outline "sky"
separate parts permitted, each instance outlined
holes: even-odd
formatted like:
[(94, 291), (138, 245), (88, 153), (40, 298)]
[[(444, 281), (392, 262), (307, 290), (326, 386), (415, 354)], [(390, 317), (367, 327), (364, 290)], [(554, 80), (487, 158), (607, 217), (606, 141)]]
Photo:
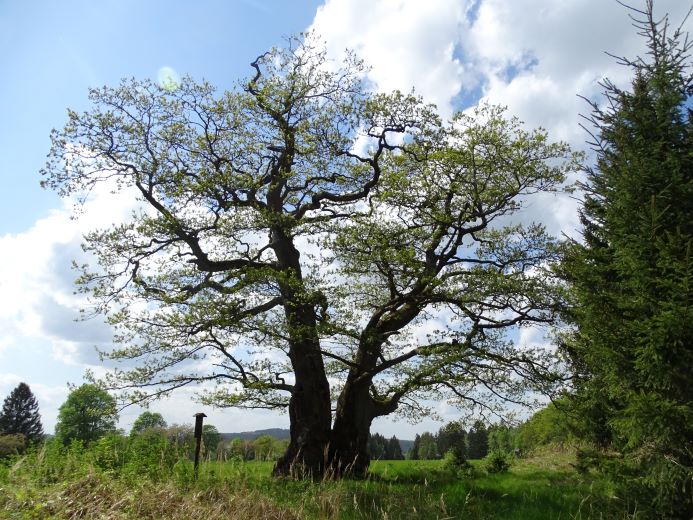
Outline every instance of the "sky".
[[(82, 384), (85, 369), (102, 370), (95, 347), (110, 341), (110, 329), (100, 320), (78, 321), (81, 300), (74, 293), (72, 260), (79, 258), (81, 236), (95, 226), (105, 226), (130, 206), (126, 196), (97, 195), (80, 219), (71, 219), (70, 205), (38, 184), (49, 147), (50, 130), (65, 125), (67, 107), (79, 111), (88, 109), (88, 87), (116, 86), (122, 78), (161, 78), (162, 74), (186, 75), (210, 82), (221, 90), (252, 74), (249, 63), (269, 48), (302, 31), (313, 30), (326, 41), (330, 54), (336, 57), (349, 47), (371, 66), (370, 78), (378, 90), (414, 90), (438, 107), (443, 117), (485, 101), (501, 104), (531, 127), (545, 127), (552, 139), (568, 141), (575, 149), (585, 149), (587, 136), (579, 123), (590, 107), (579, 96), (599, 101), (601, 90), (598, 82), (606, 77), (625, 88), (631, 73), (607, 54), (632, 57), (644, 54), (644, 43), (633, 28), (626, 9), (614, 0), (304, 0), (291, 2), (284, 0), (103, 0), (97, 3), (90, 0), (0, 0), (0, 255), (0, 400), (20, 382), (27, 382), (38, 399), (45, 432), (52, 434), (59, 408), (69, 393), (68, 384)], [(288, 416), (264, 411), (206, 409), (194, 401), (191, 390), (151, 405), (170, 423), (191, 423), (193, 414), (203, 410), (220, 431), (241, 431), (288, 426)], [(555, 234), (577, 235), (577, 200), (566, 196), (546, 196), (531, 203), (527, 214)], [(373, 423), (373, 431), (406, 439), (418, 432), (436, 430), (442, 422), (425, 418), (414, 424), (381, 417)], [(691, 4), (684, 0), (655, 0), (655, 14), (669, 13), (673, 26), (682, 22)], [(459, 412), (445, 403), (435, 404), (441, 421), (457, 419)], [(120, 426), (127, 430), (141, 409), (131, 407), (122, 412)], [(531, 331), (521, 334), (520, 341), (542, 342), (541, 334)], [(630, 0), (633, 6), (642, 7), (645, 0)], [(691, 32), (690, 18), (683, 27)]]

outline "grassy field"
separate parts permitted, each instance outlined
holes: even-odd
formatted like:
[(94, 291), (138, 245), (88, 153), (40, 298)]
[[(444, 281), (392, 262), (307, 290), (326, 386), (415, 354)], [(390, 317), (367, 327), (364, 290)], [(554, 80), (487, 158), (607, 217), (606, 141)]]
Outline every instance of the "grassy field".
[(627, 518), (627, 505), (621, 502), (607, 482), (594, 475), (579, 475), (570, 465), (573, 459), (572, 453), (555, 451), (515, 462), (507, 473), (486, 474), (480, 462), (474, 462), (470, 471), (460, 474), (445, 467), (442, 461), (377, 461), (372, 464), (370, 478), (358, 481), (316, 482), (277, 480), (270, 477), (272, 462), (213, 462), (204, 464), (196, 481), (189, 462), (177, 464), (169, 475), (150, 479), (140, 475), (105, 471), (90, 463), (84, 453), (73, 455), (74, 461), (60, 461), (64, 465), (52, 472), (48, 463), (50, 456), (37, 454), (4, 466), (0, 471), (0, 518), (15, 519), (227, 519), (487, 519), (564, 519)]

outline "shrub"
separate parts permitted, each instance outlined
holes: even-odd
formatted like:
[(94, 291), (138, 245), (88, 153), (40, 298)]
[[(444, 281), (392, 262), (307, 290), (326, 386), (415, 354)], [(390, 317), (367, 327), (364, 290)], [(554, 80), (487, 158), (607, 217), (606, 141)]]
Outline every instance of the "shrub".
[(17, 455), (24, 452), (26, 445), (26, 439), (23, 434), (17, 433), (19, 434), (0, 435), (0, 458), (4, 458), (13, 455)]
[(494, 450), (485, 457), (485, 462), (484, 467), (489, 474), (506, 472), (509, 469), (511, 456), (506, 452), (499, 450)]
[(467, 461), (463, 451), (453, 447), (446, 452), (443, 458), (444, 462), (444, 466), (450, 469), (459, 469), (469, 465)]

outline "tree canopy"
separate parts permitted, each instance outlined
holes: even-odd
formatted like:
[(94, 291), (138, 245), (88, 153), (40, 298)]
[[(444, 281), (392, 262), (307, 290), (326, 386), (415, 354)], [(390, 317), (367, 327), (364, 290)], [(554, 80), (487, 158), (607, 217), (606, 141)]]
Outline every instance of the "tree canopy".
[(567, 173), (577, 169), (579, 157), (563, 143), (551, 143), (543, 130), (528, 130), (498, 107), (484, 105), (443, 122), (432, 107), (413, 95), (372, 93), (364, 80), (365, 66), (349, 53), (341, 65), (331, 61), (310, 36), (264, 54), (251, 63), (253, 75), (233, 90), (217, 93), (212, 86), (185, 78), (174, 91), (147, 81), (126, 80), (119, 87), (91, 89), (92, 110), (81, 114), (70, 111), (67, 126), (54, 132), (43, 184), (66, 196), (81, 197), (99, 184), (134, 192), (141, 205), (129, 221), (87, 234), (84, 246), (99, 267), (85, 265), (79, 283), (117, 330), (118, 347), (104, 355), (132, 366), (112, 372), (106, 383), (136, 403), (190, 384), (207, 383), (201, 399), (213, 405), (289, 409), (292, 442), (274, 470), (279, 474), (322, 474), (328, 464), (335, 474), (366, 471), (369, 426), (374, 418), (396, 412), (417, 417), (426, 412), (425, 398), (446, 398), (462, 406), (484, 407), (497, 413), (506, 400), (523, 401), (527, 387), (543, 392), (558, 380), (545, 352), (528, 347), (518, 350), (505, 331), (526, 324), (548, 324), (555, 318), (558, 287), (547, 266), (558, 257), (556, 243), (539, 224), (522, 225), (519, 213), (527, 196), (559, 188)]
[(43, 437), (43, 429), (40, 416), (38, 409), (38, 403), (29, 386), (22, 381), (9, 395), (4, 401), (2, 409), (0, 413), (0, 433), (5, 435), (22, 434), (25, 438), (25, 442), (33, 442), (40, 441)]
[(693, 91), (690, 55), (691, 44), (680, 30), (672, 31), (667, 18), (656, 20), (650, 0), (645, 11), (634, 11), (635, 25), (647, 41), (648, 56), (636, 59), (621, 58), (621, 62), (632, 69), (634, 76), (630, 90), (623, 90), (608, 80), (604, 82), (606, 104), (592, 103), (593, 144), (597, 157), (596, 167), (590, 170), (584, 187), (586, 195), (581, 214), (584, 242), (571, 244), (562, 269), (572, 288), (572, 302), (566, 316), (577, 328), (565, 338), (565, 349), (572, 362), (576, 383), (575, 406), (595, 441), (622, 452), (624, 474), (638, 474), (645, 507), (654, 502), (658, 516), (686, 517), (692, 514), (693, 453), (690, 441), (693, 436), (693, 306), (693, 256), (693, 127), (691, 121), (691, 95)]
[(163, 417), (160, 413), (146, 411), (141, 413), (134, 422), (131, 429), (131, 434), (140, 433), (147, 429), (154, 428), (166, 428), (167, 424)]
[(66, 400), (60, 407), (55, 432), (56, 437), (66, 444), (74, 440), (89, 443), (107, 434), (115, 431), (118, 418), (116, 406), (116, 399), (106, 391), (93, 384), (84, 384), (71, 391)]

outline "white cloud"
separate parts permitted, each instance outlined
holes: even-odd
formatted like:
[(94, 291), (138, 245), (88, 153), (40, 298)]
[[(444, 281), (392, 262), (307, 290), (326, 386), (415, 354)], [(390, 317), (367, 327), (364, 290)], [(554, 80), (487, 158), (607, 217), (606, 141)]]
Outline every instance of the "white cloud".
[(397, 89), (407, 92), (414, 88), (428, 102), (435, 102), (445, 114), (451, 113), (451, 100), (456, 95), (464, 81), (464, 68), (455, 55), (455, 46), (465, 14), (465, 3), (458, 0), (431, 0), (426, 2), (401, 0), (374, 2), (366, 0), (329, 0), (317, 10), (311, 29), (326, 40), (330, 51), (335, 56), (347, 49), (355, 51), (372, 69), (370, 77), (382, 92)]

